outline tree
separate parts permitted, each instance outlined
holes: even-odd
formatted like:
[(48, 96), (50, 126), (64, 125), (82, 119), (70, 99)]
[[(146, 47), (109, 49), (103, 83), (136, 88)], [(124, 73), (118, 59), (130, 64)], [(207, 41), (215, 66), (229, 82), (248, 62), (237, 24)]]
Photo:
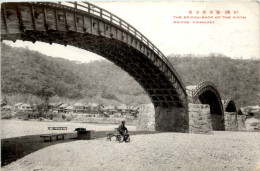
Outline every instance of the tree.
[(46, 104), (48, 104), (49, 98), (55, 95), (55, 93), (54, 88), (47, 87), (43, 87), (45, 88), (41, 89), (40, 93), (40, 97), (41, 97), (45, 100)]
[(45, 103), (43, 107), (45, 112), (47, 112), (48, 104), (49, 104), (49, 100), (53, 95), (54, 97), (55, 93), (54, 88), (49, 87), (45, 86), (43, 88), (42, 87), (38, 93), (38, 97), (39, 95), (45, 102)]

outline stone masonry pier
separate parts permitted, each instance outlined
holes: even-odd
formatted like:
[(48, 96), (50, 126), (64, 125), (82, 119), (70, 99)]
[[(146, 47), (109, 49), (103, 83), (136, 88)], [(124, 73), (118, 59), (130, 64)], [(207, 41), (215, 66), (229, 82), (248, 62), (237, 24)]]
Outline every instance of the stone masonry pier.
[[(153, 130), (160, 131), (164, 131), (194, 133), (201, 133), (212, 134), (212, 128), (210, 114), (210, 109), (209, 105), (201, 104), (191, 104), (190, 102), (188, 111), (182, 108), (163, 108), (157, 107), (155, 110), (153, 104), (146, 104), (141, 106), (138, 121), (137, 130), (146, 130), (150, 131)], [(186, 112), (188, 112), (188, 117)]]
[(224, 113), (225, 121), (225, 130), (228, 131), (237, 131), (238, 129), (237, 115), (236, 112), (226, 112)]
[[(206, 104), (198, 104), (188, 103), (188, 119), (185, 114), (185, 110), (180, 108), (171, 108), (167, 109), (158, 107), (155, 109), (153, 105), (149, 104), (141, 105), (140, 110), (138, 121), (137, 129), (139, 130), (154, 131), (152, 130), (160, 131), (183, 132), (195, 133), (204, 134), (212, 134), (214, 124), (213, 123), (215, 116), (216, 115), (212, 114), (211, 115), (210, 106)], [(238, 131), (245, 130), (245, 115), (236, 115), (236, 112), (225, 112), (225, 116), (224, 120), (225, 126), (225, 130), (230, 131)], [(215, 127), (217, 127), (216, 124), (215, 122)], [(188, 126), (186, 125), (188, 122)]]
[(189, 120), (187, 111), (185, 108), (167, 107), (169, 108), (157, 107), (155, 109), (155, 130), (158, 131), (169, 132), (188, 132), (188, 118)]
[(212, 124), (210, 112), (210, 106), (206, 104), (195, 104), (189, 103), (189, 133), (196, 133), (207, 134), (211, 134), (212, 132)]

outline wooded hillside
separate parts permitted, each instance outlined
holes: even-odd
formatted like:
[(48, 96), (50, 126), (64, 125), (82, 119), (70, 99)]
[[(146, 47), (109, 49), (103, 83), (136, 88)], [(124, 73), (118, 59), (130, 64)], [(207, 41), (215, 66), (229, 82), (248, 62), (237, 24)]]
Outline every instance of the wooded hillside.
[[(51, 100), (68, 101), (101, 101), (106, 104), (125, 103), (149, 103), (150, 101), (142, 87), (131, 77), (124, 71), (107, 60), (97, 61), (81, 64), (60, 58), (49, 57), (38, 52), (23, 48), (14, 48), (2, 43), (1, 66), (2, 77), (1, 82), (3, 97), (8, 99), (13, 102), (15, 101), (13, 97), (18, 96), (29, 95), (41, 98), (50, 93), (52, 97)], [(222, 93), (223, 98), (233, 97), (236, 102), (244, 106), (249, 105), (255, 105), (260, 103), (259, 90), (260, 85), (259, 66), (259, 60), (243, 60), (233, 59), (216, 54), (202, 58), (179, 56), (169, 56), (169, 59), (183, 80), (185, 85), (194, 85), (207, 80), (214, 82)]]

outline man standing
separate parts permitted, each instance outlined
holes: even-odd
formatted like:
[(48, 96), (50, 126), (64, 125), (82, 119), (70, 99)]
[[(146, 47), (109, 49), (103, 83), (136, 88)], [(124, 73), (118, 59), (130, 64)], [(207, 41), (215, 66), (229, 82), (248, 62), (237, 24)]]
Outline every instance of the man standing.
[(118, 129), (119, 133), (123, 136), (123, 141), (127, 142), (125, 141), (127, 140), (129, 136), (127, 128), (125, 126), (125, 121), (122, 121), (122, 122)]

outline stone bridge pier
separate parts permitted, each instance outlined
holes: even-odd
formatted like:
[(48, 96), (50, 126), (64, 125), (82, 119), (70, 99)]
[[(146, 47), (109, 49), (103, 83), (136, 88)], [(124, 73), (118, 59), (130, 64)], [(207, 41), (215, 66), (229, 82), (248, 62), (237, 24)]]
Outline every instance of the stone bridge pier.
[(155, 131), (153, 130), (164, 132), (177, 132), (188, 133), (189, 131), (189, 120), (187, 108), (168, 107), (164, 107), (160, 106), (156, 107), (155, 108), (153, 104), (145, 104), (140, 106), (138, 117), (138, 121), (137, 128), (138, 130)]
[(237, 111), (235, 103), (232, 99), (228, 98), (227, 100), (223, 100), (224, 111), (225, 125), (225, 130), (228, 131), (237, 131), (238, 129), (238, 122)]
[(190, 103), (189, 106), (189, 133), (194, 133), (207, 134), (211, 134), (213, 125), (212, 124), (210, 110), (210, 106), (206, 104), (194, 104)]
[(225, 130), (228, 131), (237, 131), (238, 129), (237, 114), (236, 112), (226, 112), (224, 113), (225, 119)]
[(187, 109), (183, 108), (171, 107), (166, 108), (164, 107), (155, 107), (155, 129), (156, 131), (171, 132), (181, 132), (186, 133), (184, 132), (189, 132), (189, 120), (188, 113)]

